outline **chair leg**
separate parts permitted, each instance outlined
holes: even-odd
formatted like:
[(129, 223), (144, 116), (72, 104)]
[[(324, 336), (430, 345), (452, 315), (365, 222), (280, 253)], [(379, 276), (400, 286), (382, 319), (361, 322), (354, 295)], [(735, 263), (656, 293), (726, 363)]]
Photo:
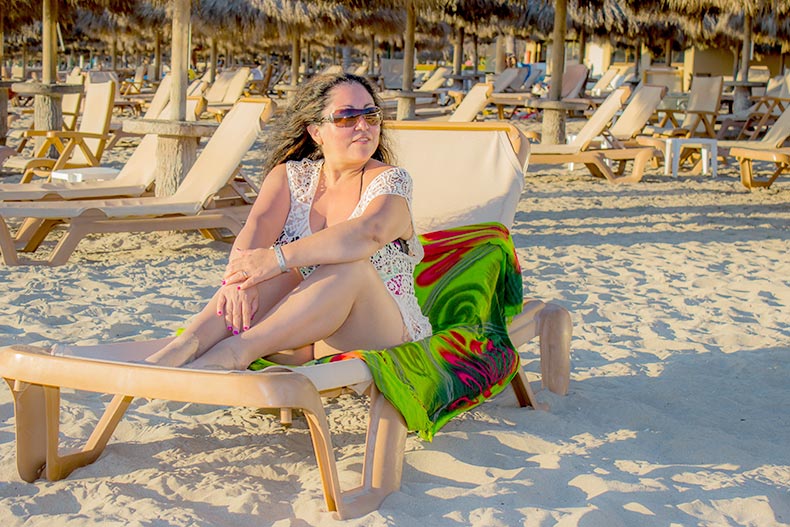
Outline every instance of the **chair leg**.
[(538, 314), (538, 329), (540, 337), (540, 347), (542, 383), (552, 392), (562, 395), (567, 394), (570, 378), (570, 345), (572, 334), (572, 322), (569, 312), (565, 309), (555, 304), (549, 303)]
[(342, 494), (342, 503), (338, 503), (337, 513), (341, 519), (361, 516), (377, 509), (388, 495), (400, 489), (401, 483), (407, 429), (403, 416), (373, 385), (371, 389), (371, 401), (361, 485)]
[(10, 266), (20, 265), (19, 264), (18, 254), (12, 237), (9, 229), (3, 218), (0, 216), (0, 257), (5, 265)]
[(132, 400), (131, 396), (115, 395), (83, 449), (66, 453), (62, 456), (59, 450), (60, 391), (58, 387), (35, 385), (7, 379), (14, 398), (16, 429), (17, 465), (20, 478), (31, 483), (43, 475), (51, 481), (63, 479), (77, 468), (90, 464), (100, 456), (113, 432)]
[(17, 469), (20, 476), (24, 481), (31, 483), (41, 477), (47, 460), (47, 420), (44, 387), (39, 385), (32, 385), (12, 380), (6, 378), (14, 399)]

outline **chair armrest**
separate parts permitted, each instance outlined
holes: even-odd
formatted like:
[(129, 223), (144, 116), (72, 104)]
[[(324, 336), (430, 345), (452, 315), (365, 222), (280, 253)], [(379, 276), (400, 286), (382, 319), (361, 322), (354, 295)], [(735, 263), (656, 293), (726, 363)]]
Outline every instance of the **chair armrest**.
[(109, 134), (101, 134), (88, 132), (70, 131), (48, 131), (46, 136), (54, 138), (55, 137), (66, 139), (86, 139), (90, 138), (95, 139), (105, 139), (109, 138)]

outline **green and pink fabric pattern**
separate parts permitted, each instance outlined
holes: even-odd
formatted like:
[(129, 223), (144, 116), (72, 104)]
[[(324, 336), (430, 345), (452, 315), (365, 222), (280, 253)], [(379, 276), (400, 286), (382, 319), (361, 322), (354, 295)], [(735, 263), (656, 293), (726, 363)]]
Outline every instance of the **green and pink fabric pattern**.
[(448, 229), (427, 234), (421, 237), (426, 256), (415, 271), (417, 296), (423, 311), (430, 319), (434, 332), (431, 337), (384, 350), (368, 350), (345, 353), (325, 358), (323, 363), (350, 358), (362, 358), (370, 368), (378, 389), (404, 416), (409, 430), (416, 431), (424, 440), (431, 440), (436, 432), (453, 417), (497, 394), (507, 386), (519, 367), (519, 356), (507, 335), (507, 322), (522, 309), (522, 282), (520, 268), (509, 231), (502, 225), (495, 222)]

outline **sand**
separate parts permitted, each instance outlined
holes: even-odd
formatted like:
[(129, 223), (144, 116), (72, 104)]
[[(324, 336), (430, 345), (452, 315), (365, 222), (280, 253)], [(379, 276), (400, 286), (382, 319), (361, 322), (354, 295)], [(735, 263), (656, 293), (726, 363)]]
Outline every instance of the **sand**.
[[(790, 256), (790, 176), (779, 180), (771, 189), (750, 192), (740, 186), (735, 166), (722, 167), (717, 178), (684, 175), (675, 180), (652, 168), (638, 185), (616, 187), (591, 177), (582, 167), (571, 173), (556, 167), (531, 167), (512, 232), (523, 268), (525, 294), (561, 304), (571, 311), (574, 327), (570, 392), (564, 398), (540, 389), (535, 343), (521, 350), (524, 366), (548, 411), (519, 409), (510, 391), (451, 421), (430, 443), (408, 436), (402, 486), (375, 513), (341, 523), (327, 513), (305, 422), (299, 415), (289, 430), (273, 414), (255, 410), (135, 399), (100, 460), (58, 482), (22, 483), (15, 469), (13, 401), (6, 383), (0, 384), (0, 522), (4, 527), (43, 525), (206, 526), (251, 525), (294, 526), (635, 526), (767, 526), (790, 525)], [(0, 267), (0, 346), (18, 343), (48, 346), (56, 342), (85, 343), (167, 337), (201, 307), (216, 287), (230, 245), (206, 240), (195, 234), (97, 235), (82, 242), (68, 264), (59, 268)], [(343, 483), (356, 485), (365, 431), (366, 399), (347, 395), (327, 403)], [(107, 397), (66, 391), (61, 431), (65, 445), (75, 446), (85, 437)], [(244, 165), (257, 177), (259, 153), (253, 148)], [(120, 164), (130, 151), (122, 148), (109, 152), (109, 162)]]

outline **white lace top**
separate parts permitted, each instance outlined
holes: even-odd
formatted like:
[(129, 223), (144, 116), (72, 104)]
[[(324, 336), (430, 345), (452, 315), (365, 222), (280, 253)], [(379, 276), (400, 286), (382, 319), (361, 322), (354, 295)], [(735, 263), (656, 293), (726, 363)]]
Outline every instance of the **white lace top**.
[[(422, 313), (414, 293), (414, 268), (424, 257), (424, 251), (415, 233), (407, 241), (397, 240), (387, 244), (370, 257), (371, 261), (388, 290), (398, 305), (407, 331), (412, 340), (419, 340), (432, 334), (430, 322)], [(282, 232), (274, 245), (284, 245), (312, 234), (309, 222), (309, 218), (323, 160), (314, 161), (305, 159), (301, 161), (290, 161), (286, 163), (286, 169), (291, 198), (291, 206)], [(412, 182), (410, 175), (403, 168), (393, 167), (378, 174), (363, 192), (357, 205), (348, 219), (360, 216), (372, 200), (380, 195), (393, 194), (405, 198), (411, 210)], [(315, 266), (299, 268), (304, 278), (311, 274)]]

